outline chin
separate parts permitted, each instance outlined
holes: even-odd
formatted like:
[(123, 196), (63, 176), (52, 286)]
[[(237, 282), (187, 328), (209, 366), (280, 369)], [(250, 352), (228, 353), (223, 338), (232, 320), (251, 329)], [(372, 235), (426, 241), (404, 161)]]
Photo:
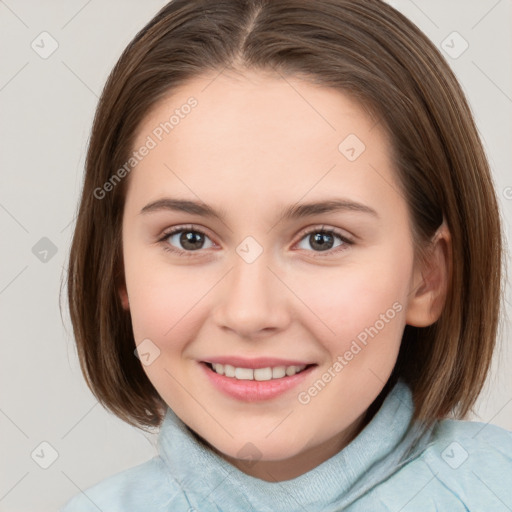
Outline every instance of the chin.
[(225, 458), (231, 459), (230, 462), (234, 459), (242, 463), (246, 463), (250, 465), (250, 462), (275, 462), (289, 459), (299, 454), (303, 451), (304, 447), (302, 446), (291, 445), (286, 443), (286, 439), (277, 438), (271, 441), (264, 438), (249, 438), (237, 441), (229, 440), (226, 446), (218, 443), (217, 447), (213, 447), (216, 452)]

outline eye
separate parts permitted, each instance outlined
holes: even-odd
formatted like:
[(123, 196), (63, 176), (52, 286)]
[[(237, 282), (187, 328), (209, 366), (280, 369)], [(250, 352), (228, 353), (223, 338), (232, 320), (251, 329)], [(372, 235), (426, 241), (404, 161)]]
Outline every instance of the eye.
[[(210, 240), (204, 231), (191, 225), (189, 226), (178, 226), (167, 231), (163, 235), (158, 241), (163, 244), (163, 249), (169, 252), (185, 256), (195, 256), (195, 252), (212, 247), (214, 244), (205, 247), (205, 239)], [(302, 234), (301, 243), (304, 239), (315, 252), (333, 254), (348, 249), (354, 242), (335, 229), (327, 229), (322, 225), (311, 229)], [(336, 237), (342, 242), (333, 248), (333, 244)], [(174, 246), (180, 244), (182, 248)]]
[[(167, 251), (187, 256), (194, 256), (193, 252), (209, 247), (204, 247), (205, 238), (210, 239), (203, 231), (192, 226), (180, 226), (167, 231), (158, 242), (163, 243), (163, 249)], [(175, 244), (181, 244), (182, 248), (177, 248), (172, 245), (172, 238)]]
[[(339, 252), (347, 249), (351, 244), (352, 246), (354, 242), (335, 229), (325, 229), (324, 225), (311, 229), (302, 235), (301, 241), (304, 240), (315, 250), (312, 252), (326, 252), (330, 254)], [(336, 237), (343, 242), (333, 249), (333, 244)]]

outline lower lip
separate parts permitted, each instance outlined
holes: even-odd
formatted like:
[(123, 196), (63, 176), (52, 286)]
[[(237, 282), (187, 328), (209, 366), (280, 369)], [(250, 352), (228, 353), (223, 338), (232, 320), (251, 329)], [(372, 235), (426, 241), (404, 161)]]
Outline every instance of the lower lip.
[(224, 376), (216, 373), (205, 363), (201, 361), (200, 365), (213, 385), (218, 389), (230, 397), (247, 402), (254, 402), (268, 400), (276, 397), (297, 386), (301, 383), (309, 376), (316, 366), (315, 364), (295, 375), (266, 381), (246, 380), (238, 379)]

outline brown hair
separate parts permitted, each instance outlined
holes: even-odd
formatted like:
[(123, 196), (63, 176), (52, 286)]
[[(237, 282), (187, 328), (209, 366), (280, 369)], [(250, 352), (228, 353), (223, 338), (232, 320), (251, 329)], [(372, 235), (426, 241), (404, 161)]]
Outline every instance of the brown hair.
[(97, 108), (88, 149), (84, 182), (70, 254), (68, 273), (68, 300), (81, 368), (88, 386), (101, 403), (123, 420), (140, 428), (160, 425), (166, 405), (145, 374), (138, 358), (134, 355), (135, 345), (129, 312), (122, 309), (117, 287), (123, 278), (121, 226), (127, 179), (121, 181), (100, 200), (95, 193), (128, 160), (136, 131), (151, 108), (172, 89), (208, 72), (255, 70), (299, 77), (350, 95), (379, 118), (391, 139), (395, 167), (410, 214), (416, 254), (421, 259), (428, 258), (429, 243), (444, 218), (450, 231), (453, 245), (450, 280), (444, 309), (436, 323), (423, 328), (406, 325), (396, 366), (383, 391), (387, 392), (400, 376), (411, 386), (415, 405), (414, 417), (428, 422), (453, 414), (461, 419), (470, 411), (485, 382), (495, 345), (502, 294), (502, 237), (500, 216), (489, 166), (465, 96), (448, 64), (430, 40), (402, 14), (380, 0), (174, 0), (161, 9), (128, 45), (109, 76)]

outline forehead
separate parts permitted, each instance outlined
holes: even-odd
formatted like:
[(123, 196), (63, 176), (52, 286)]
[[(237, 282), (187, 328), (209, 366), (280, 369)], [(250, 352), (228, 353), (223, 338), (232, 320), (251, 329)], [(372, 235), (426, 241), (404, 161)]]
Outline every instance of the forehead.
[[(368, 134), (377, 123), (363, 107), (344, 93), (334, 89), (320, 86), (296, 77), (264, 74), (248, 71), (246, 75), (230, 74), (205, 75), (195, 78), (173, 90), (156, 104), (140, 124), (136, 144), (142, 142), (145, 136), (173, 117), (173, 112), (177, 114), (171, 122), (172, 132), (162, 134), (165, 139), (173, 138), (179, 144), (203, 142), (209, 151), (217, 147), (220, 152), (226, 146), (237, 144), (239, 150), (253, 151), (258, 143), (265, 142), (269, 147), (286, 149), (290, 143), (294, 145), (297, 153), (309, 151), (320, 141), (332, 147), (334, 143), (341, 140), (347, 131), (368, 139)], [(196, 105), (190, 109), (187, 103), (193, 98)], [(310, 142), (304, 146), (298, 142)]]
[(286, 77), (249, 72), (245, 74), (212, 74), (196, 78), (173, 90), (154, 107), (140, 124), (133, 148), (137, 150), (151, 139), (152, 148), (130, 174), (130, 193), (150, 199), (178, 189), (185, 195), (234, 200), (249, 196), (265, 201), (287, 198), (297, 201), (306, 193), (311, 200), (337, 188), (361, 199), (387, 186), (397, 189), (390, 159), (390, 148), (386, 133), (362, 106), (340, 91), (316, 85), (296, 77)]

